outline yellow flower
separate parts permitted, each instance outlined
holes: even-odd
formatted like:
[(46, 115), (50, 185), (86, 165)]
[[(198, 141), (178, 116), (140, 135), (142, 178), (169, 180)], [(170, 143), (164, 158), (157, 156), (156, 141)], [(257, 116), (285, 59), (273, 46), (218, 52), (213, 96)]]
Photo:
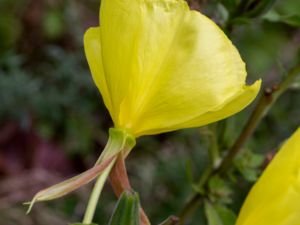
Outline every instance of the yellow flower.
[(84, 40), (86, 54), (93, 77), (114, 122), (115, 127), (125, 129), (135, 136), (154, 134), (178, 129), (205, 125), (227, 117), (243, 109), (256, 97), (260, 87), (260, 80), (251, 86), (245, 86), (246, 71), (245, 65), (236, 49), (222, 31), (215, 23), (199, 12), (191, 11), (184, 0), (102, 0), (100, 12), (100, 27), (91, 28), (87, 30)]
[[(262, 85), (260, 80), (249, 86), (245, 85), (246, 74), (245, 65), (236, 49), (218, 26), (212, 21), (197, 11), (191, 11), (184, 0), (102, 0), (100, 12), (100, 27), (90, 28), (85, 34), (84, 41), (85, 51), (93, 77), (113, 120), (115, 128), (110, 129), (109, 141), (94, 167), (83, 173), (39, 192), (34, 197), (30, 203), (29, 212), (35, 202), (51, 200), (65, 195), (98, 177), (90, 199), (84, 219), (82, 224), (91, 224), (98, 199), (106, 179), (112, 169), (115, 173), (119, 173), (119, 168), (114, 168), (115, 163), (123, 161), (135, 145), (135, 137), (165, 132), (184, 128), (202, 126), (220, 120), (240, 111), (253, 101)], [(121, 187), (129, 187), (125, 177), (116, 177), (114, 182)], [(144, 214), (143, 219), (148, 223)]]
[(294, 135), (286, 142), (259, 179), (250, 192), (242, 208), (238, 219), (236, 225), (300, 225), (300, 128), (298, 128)]

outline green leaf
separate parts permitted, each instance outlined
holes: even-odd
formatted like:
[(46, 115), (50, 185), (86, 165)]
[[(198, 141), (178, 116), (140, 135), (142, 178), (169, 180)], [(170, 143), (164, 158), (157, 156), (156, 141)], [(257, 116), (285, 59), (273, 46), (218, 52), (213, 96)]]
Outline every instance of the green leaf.
[(264, 14), (269, 11), (276, 1), (277, 0), (249, 0), (246, 6), (246, 12), (242, 15), (248, 16), (246, 17), (251, 17), (251, 18), (260, 16)]
[(227, 8), (222, 4), (217, 4), (216, 9), (217, 7), (218, 13), (219, 11), (220, 20), (225, 22), (226, 21), (228, 20), (229, 16), (229, 12)]
[(228, 184), (219, 176), (217, 174), (210, 179), (208, 184), (210, 192), (210, 199), (212, 199), (214, 201), (218, 201), (224, 203), (230, 203), (231, 201), (231, 197), (232, 191)]
[(236, 221), (236, 217), (235, 213), (226, 207), (222, 205), (215, 205), (208, 201), (205, 201), (205, 211), (206, 217), (208, 221), (208, 225), (234, 225)]
[(248, 25), (252, 22), (251, 21), (249, 18), (243, 17), (238, 17), (231, 20), (232, 25), (233, 24), (240, 25)]
[(295, 27), (300, 27), (300, 14), (296, 14), (286, 15), (281, 14), (275, 11), (271, 11), (267, 13), (263, 18), (268, 21), (271, 22), (284, 23), (290, 26)]
[(126, 191), (121, 195), (111, 218), (110, 217), (109, 225), (138, 225), (140, 224), (139, 219), (139, 210), (140, 206), (138, 194), (135, 192), (130, 192)]
[(260, 167), (264, 160), (264, 158), (262, 155), (256, 154), (250, 151), (244, 151), (242, 154), (238, 155), (236, 159), (234, 161), (235, 166), (245, 179), (251, 182), (253, 182), (257, 180), (258, 176), (260, 173), (259, 167)]
[(210, 202), (206, 201), (205, 202), (205, 212), (208, 223), (208, 225), (224, 225), (221, 219), (216, 210)]
[(282, 22), (283, 22), (291, 26), (296, 27), (300, 27), (300, 15), (293, 14), (295, 15), (290, 15), (283, 17), (282, 18)]
[(234, 212), (228, 208), (224, 206), (220, 205), (218, 205), (217, 207), (216, 205), (216, 210), (223, 223), (223, 225), (234, 225), (236, 221), (237, 218)]
[(239, 2), (238, 0), (222, 0), (221, 2), (229, 11), (233, 11), (238, 6)]

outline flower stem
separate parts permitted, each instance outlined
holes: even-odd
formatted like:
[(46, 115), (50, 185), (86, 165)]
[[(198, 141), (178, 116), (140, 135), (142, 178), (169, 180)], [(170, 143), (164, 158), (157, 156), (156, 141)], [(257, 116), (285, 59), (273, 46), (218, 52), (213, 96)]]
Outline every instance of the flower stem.
[[(122, 194), (124, 192), (128, 191), (132, 191), (126, 168), (125, 161), (124, 157), (122, 153), (120, 153), (113, 168), (109, 175), (111, 185), (114, 191), (116, 196), (119, 198)], [(140, 206), (139, 213), (140, 221), (140, 225), (151, 225), (149, 220), (141, 205)]]
[(296, 77), (300, 72), (300, 64), (296, 65), (287, 75), (285, 79), (279, 85), (275, 85), (270, 88), (265, 88), (264, 92), (260, 98), (255, 108), (243, 129), (238, 138), (233, 145), (229, 150), (227, 154), (222, 161), (222, 162), (217, 170), (221, 173), (226, 172), (234, 158), (239, 152), (257, 127), (261, 120), (266, 115), (277, 100), (290, 86), (292, 84)]
[(103, 172), (98, 178), (97, 180), (90, 196), (86, 211), (84, 216), (83, 223), (84, 224), (91, 224), (94, 216), (98, 201), (104, 185), (107, 178), (116, 160), (116, 157), (110, 164)]
[(86, 210), (83, 221), (82, 223), (87, 225), (91, 224), (93, 219), (99, 198), (106, 180), (117, 159), (119, 154), (127, 155), (134, 146), (135, 144), (135, 138), (122, 129), (113, 128), (109, 130), (109, 138), (108, 142), (96, 163), (96, 165), (100, 163), (108, 158), (115, 157), (103, 172), (98, 178), (92, 191)]
[[(300, 72), (300, 64), (297, 64), (294, 68), (290, 70), (285, 78), (278, 86), (274, 86), (271, 88), (266, 88), (263, 94), (260, 98), (255, 108), (242, 131), (236, 141), (233, 145), (229, 150), (227, 154), (222, 160), (219, 167), (214, 170), (209, 170), (205, 176), (205, 178), (201, 180), (202, 187), (205, 187), (212, 176), (216, 174), (220, 174), (221, 175), (228, 171), (235, 157), (243, 147), (265, 115), (267, 114), (276, 101), (291, 85), (295, 80), (297, 76)], [(191, 198), (184, 206), (182, 210), (179, 214), (179, 221), (178, 225), (184, 224), (187, 218), (195, 211), (202, 200), (205, 196), (199, 193), (195, 193)]]

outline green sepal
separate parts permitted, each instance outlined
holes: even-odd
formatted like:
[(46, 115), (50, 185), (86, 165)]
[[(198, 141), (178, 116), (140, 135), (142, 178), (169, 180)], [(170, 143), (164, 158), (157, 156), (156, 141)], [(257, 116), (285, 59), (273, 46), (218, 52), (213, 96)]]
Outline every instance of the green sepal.
[(40, 191), (33, 197), (32, 201), (24, 203), (25, 205), (29, 205), (27, 212), (27, 215), (31, 210), (33, 206), (36, 202), (44, 201), (48, 201), (59, 198), (68, 194), (79, 188), (84, 185), (90, 182), (94, 179), (102, 174), (105, 170), (113, 165), (116, 159), (116, 155), (114, 158), (112, 157), (103, 161), (90, 169), (82, 173), (52, 186), (47, 188)]
[(109, 139), (107, 144), (101, 155), (97, 161), (94, 167), (76, 176), (54, 185), (48, 188), (42, 190), (37, 193), (34, 197), (31, 202), (23, 203), (30, 206), (27, 211), (27, 215), (30, 212), (35, 202), (43, 201), (47, 201), (59, 198), (71, 192), (88, 183), (108, 169), (110, 170), (114, 163), (119, 153), (122, 152), (124, 157), (126, 157), (134, 146), (136, 142), (134, 136), (130, 134), (125, 130), (116, 128), (111, 128), (109, 131)]
[(118, 155), (122, 150), (123, 152), (124, 157), (126, 157), (135, 145), (136, 143), (135, 137), (125, 130), (124, 129), (116, 128), (110, 128), (109, 131), (109, 139), (107, 145), (103, 151), (100, 157), (97, 161), (96, 164), (98, 164), (102, 161), (114, 155)]
[(130, 192), (126, 191), (120, 197), (117, 204), (115, 209), (114, 210), (112, 217), (110, 218), (109, 225), (138, 225), (140, 224), (139, 219), (139, 206), (140, 206), (138, 193), (134, 192)]

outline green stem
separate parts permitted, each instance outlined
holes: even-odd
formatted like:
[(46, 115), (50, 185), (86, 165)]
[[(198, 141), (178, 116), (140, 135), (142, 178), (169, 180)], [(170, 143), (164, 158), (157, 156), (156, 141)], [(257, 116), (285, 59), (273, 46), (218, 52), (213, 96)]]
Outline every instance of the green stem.
[(179, 221), (177, 224), (178, 225), (183, 225), (185, 222), (190, 216), (198, 207), (200, 204), (203, 197), (204, 196), (199, 193), (197, 193), (185, 204), (182, 210), (178, 215)]
[[(202, 174), (197, 184), (197, 188), (200, 190), (203, 189), (207, 181), (218, 164), (220, 157), (219, 152), (219, 148), (217, 140), (217, 132), (216, 134), (217, 123), (210, 125), (210, 130), (209, 137), (211, 145), (209, 149), (210, 164), (205, 170)], [(202, 198), (204, 195), (204, 193), (196, 193), (185, 206), (179, 215), (179, 221), (176, 225), (182, 225), (187, 218), (189, 217), (190, 213), (197, 209), (201, 202)]]
[[(236, 141), (225, 157), (222, 160), (219, 167), (214, 170), (210, 170), (206, 172), (205, 179), (200, 180), (202, 187), (205, 187), (211, 176), (215, 174), (224, 174), (230, 167), (235, 157), (243, 147), (258, 125), (262, 119), (269, 111), (276, 101), (290, 86), (295, 80), (297, 76), (300, 72), (300, 64), (299, 64), (289, 71), (285, 79), (281, 82), (279, 86), (274, 86), (271, 88), (266, 88), (263, 94), (260, 98), (254, 110), (248, 120), (244, 128)], [(182, 210), (179, 214), (180, 221), (178, 225), (182, 225), (186, 220), (197, 208), (204, 196), (197, 192), (185, 205)]]
[(82, 224), (91, 224), (94, 216), (98, 201), (102, 191), (103, 187), (108, 176), (116, 160), (116, 157), (111, 163), (103, 172), (98, 178), (97, 180), (90, 196), (86, 211), (84, 217)]
[(105, 148), (96, 163), (96, 165), (109, 158), (115, 157), (109, 165), (98, 178), (93, 189), (91, 194), (89, 200), (84, 217), (83, 221), (82, 223), (87, 225), (91, 224), (94, 216), (98, 201), (102, 191), (104, 185), (110, 172), (114, 165), (119, 154), (122, 152), (122, 154), (127, 155), (135, 145), (135, 138), (129, 134), (125, 130), (113, 128), (109, 130), (109, 139), (107, 144)]
[(211, 147), (209, 148), (210, 156), (211, 166), (214, 170), (217, 167), (220, 159), (219, 148), (217, 134), (217, 123), (215, 123), (210, 126), (211, 128), (211, 132), (210, 139)]
[(217, 139), (217, 123), (213, 123), (215, 124), (210, 125), (210, 131), (209, 135), (210, 143), (211, 145), (209, 149), (209, 153), (210, 163), (202, 174), (197, 184), (197, 186), (199, 190), (203, 189), (204, 186), (207, 180), (210, 176), (213, 171), (217, 168), (220, 160), (219, 147)]
[(263, 94), (260, 98), (255, 108), (243, 129), (233, 146), (230, 149), (217, 170), (222, 174), (227, 171), (236, 155), (238, 154), (263, 118), (269, 112), (271, 108), (277, 100), (290, 86), (294, 81), (296, 77), (300, 72), (300, 64), (296, 65), (287, 75), (285, 79), (283, 80), (279, 86), (274, 86), (270, 88), (266, 88)]

